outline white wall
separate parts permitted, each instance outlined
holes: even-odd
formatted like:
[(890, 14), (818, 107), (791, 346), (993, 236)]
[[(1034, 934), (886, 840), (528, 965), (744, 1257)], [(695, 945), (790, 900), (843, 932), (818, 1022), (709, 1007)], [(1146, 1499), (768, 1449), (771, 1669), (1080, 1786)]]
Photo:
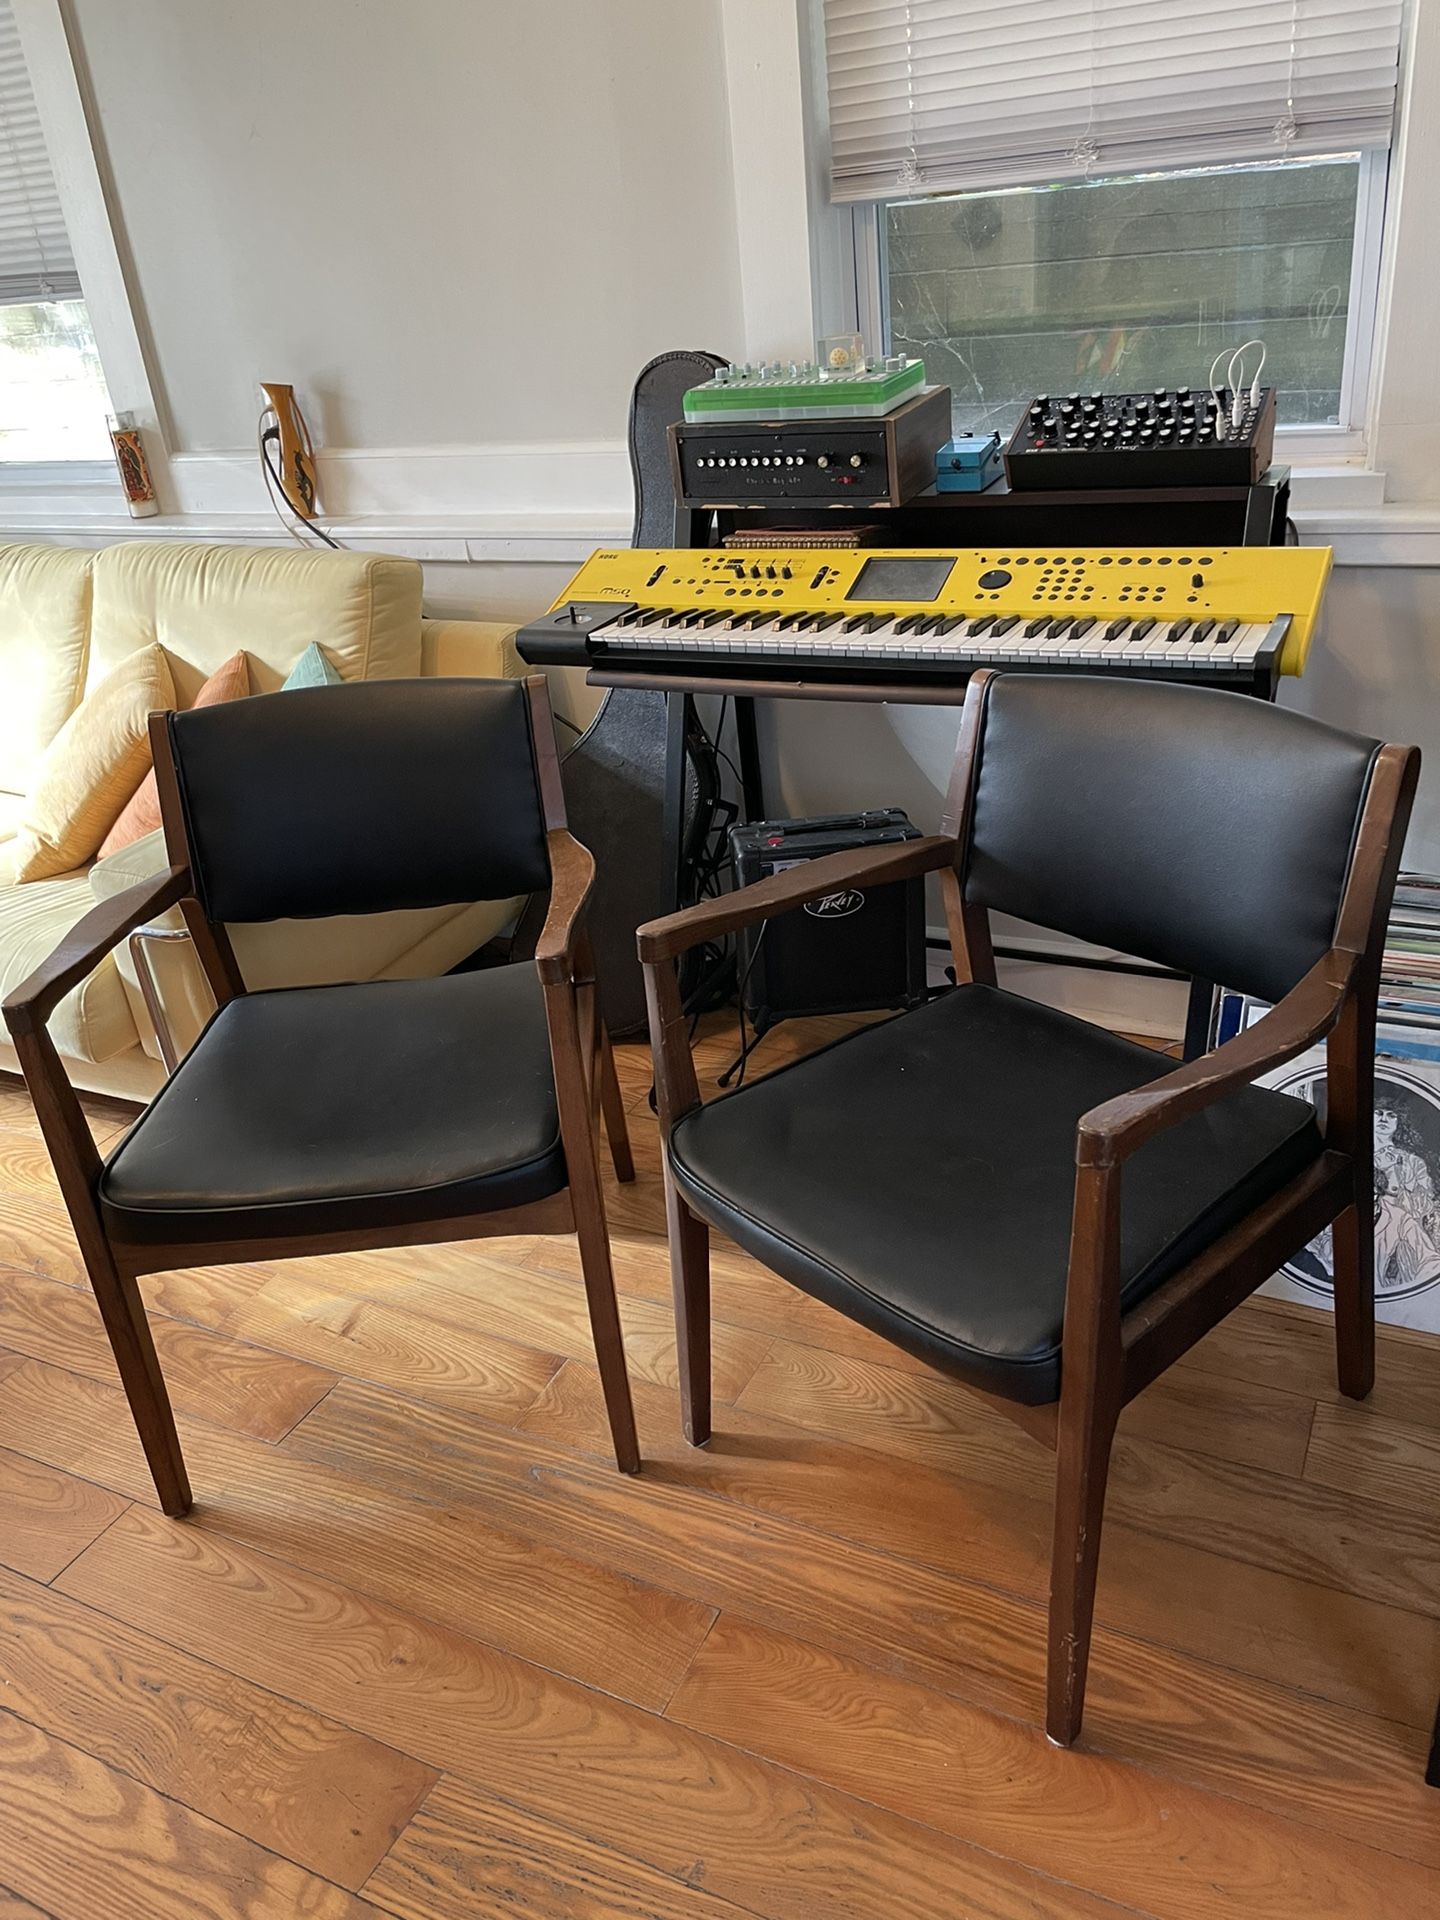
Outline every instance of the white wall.
[(740, 306), (719, 0), (218, 0), (70, 0), (75, 50), (89, 84), (98, 139), (173, 447), (194, 453), (253, 448), (259, 378), (294, 381), (319, 439), (331, 446), (377, 449), (620, 438), (632, 376), (654, 351), (739, 337)]

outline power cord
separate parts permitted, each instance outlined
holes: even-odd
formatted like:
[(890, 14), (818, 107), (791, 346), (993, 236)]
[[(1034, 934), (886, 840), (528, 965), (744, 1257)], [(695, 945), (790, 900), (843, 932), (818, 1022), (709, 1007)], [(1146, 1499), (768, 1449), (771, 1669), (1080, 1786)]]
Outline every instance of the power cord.
[(764, 943), (771, 921), (764, 921), (748, 956), (738, 984), (737, 994), (740, 1048), (736, 1059), (718, 1076), (717, 1085), (727, 1089), (733, 1081), (736, 1091), (744, 1085), (749, 1058), (762, 1036), (757, 1030), (752, 1040), (748, 1029), (745, 1006), (745, 992)]
[(267, 408), (260, 413), (257, 430), (262, 470), (273, 510), (281, 524), (297, 544), (311, 550), (315, 542), (306, 536), (313, 534), (330, 549), (344, 550), (341, 542), (299, 512), (286, 489), (274, 455), (280, 441), (280, 430), (273, 411)]

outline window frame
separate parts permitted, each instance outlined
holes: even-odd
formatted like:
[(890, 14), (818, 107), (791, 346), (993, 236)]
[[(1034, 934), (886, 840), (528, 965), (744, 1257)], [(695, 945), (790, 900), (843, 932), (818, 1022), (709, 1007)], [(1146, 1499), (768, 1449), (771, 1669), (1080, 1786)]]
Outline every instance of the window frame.
[[(1368, 446), (1380, 308), (1382, 247), (1392, 149), (1367, 149), (1359, 155), (1356, 214), (1351, 266), (1351, 305), (1342, 370), (1339, 424), (1298, 424), (1277, 426), (1275, 442), (1277, 457), (1295, 466), (1364, 461)], [(848, 254), (853, 283), (855, 326), (866, 340), (889, 352), (888, 298), (884, 217), (887, 206), (904, 202), (896, 201), (857, 202), (835, 208), (842, 249)]]
[[(86, 95), (71, 45), (63, 0), (12, 0), (13, 10), (112, 410), (132, 413), (145, 433), (152, 474), (163, 493), (168, 490), (171, 437), (152, 385), (91, 134)], [(108, 514), (125, 506), (118, 470), (112, 460), (80, 459), (0, 463), (0, 495), (8, 501), (28, 493), (43, 501), (77, 503)], [(19, 527), (23, 519), (9, 512), (6, 523)]]

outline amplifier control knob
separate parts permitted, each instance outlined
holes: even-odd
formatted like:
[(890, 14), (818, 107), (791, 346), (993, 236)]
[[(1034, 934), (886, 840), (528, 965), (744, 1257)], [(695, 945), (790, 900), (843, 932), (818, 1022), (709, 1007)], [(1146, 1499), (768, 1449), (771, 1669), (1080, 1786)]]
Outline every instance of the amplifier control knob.
[(828, 468), (830, 461), (829, 455), (823, 453), (818, 455), (816, 463), (819, 468)]
[(852, 469), (859, 469), (866, 463), (863, 455), (859, 453), (853, 453), (849, 459), (849, 464)]

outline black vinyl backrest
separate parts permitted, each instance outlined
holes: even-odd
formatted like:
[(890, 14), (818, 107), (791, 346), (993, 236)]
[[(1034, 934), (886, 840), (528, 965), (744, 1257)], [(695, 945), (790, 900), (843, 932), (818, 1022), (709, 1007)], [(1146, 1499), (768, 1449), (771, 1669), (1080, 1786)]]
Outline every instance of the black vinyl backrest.
[(415, 678), (283, 691), (169, 716), (168, 729), (199, 899), (209, 919), (226, 923), (321, 917), (500, 899), (549, 887), (549, 865), (525, 687), (520, 682)]
[(664, 548), (675, 544), (675, 500), (668, 441), (668, 426), (683, 420), (683, 396), (687, 390), (706, 381), (726, 362), (702, 350), (674, 350), (651, 359), (637, 376), (632, 393), (628, 425), (628, 442), (634, 490), (632, 546)]
[(981, 905), (1274, 1001), (1283, 996), (1329, 949), (1378, 743), (1234, 692), (1097, 676), (1000, 674), (987, 687), (965, 894)]

